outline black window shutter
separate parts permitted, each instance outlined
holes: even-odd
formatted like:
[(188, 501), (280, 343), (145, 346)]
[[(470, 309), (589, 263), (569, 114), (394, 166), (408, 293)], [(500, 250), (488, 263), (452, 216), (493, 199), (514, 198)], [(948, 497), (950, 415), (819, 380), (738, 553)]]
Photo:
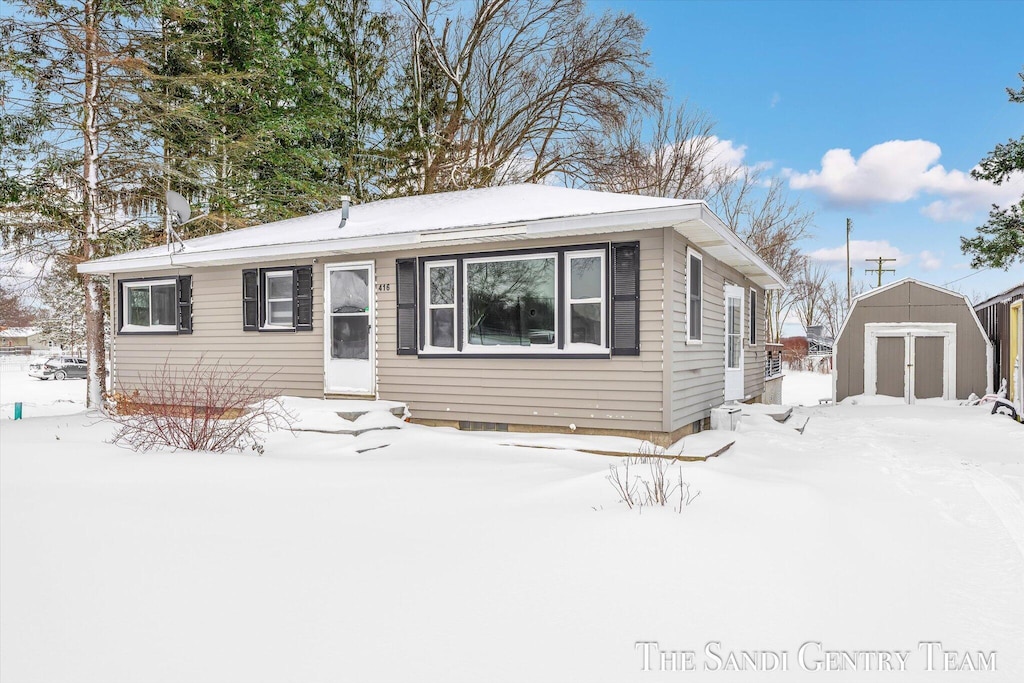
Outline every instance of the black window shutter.
[(119, 333), (122, 329), (125, 318), (124, 301), (124, 286), (120, 281), (114, 280), (117, 288), (117, 324), (116, 328)]
[(639, 242), (613, 243), (611, 247), (612, 274), (611, 291), (611, 354), (616, 355), (639, 355), (640, 348), (639, 335), (639, 278), (640, 274), (639, 251)]
[(177, 283), (178, 299), (177, 303), (178, 315), (178, 334), (191, 334), (193, 330), (192, 313), (192, 276), (186, 275), (177, 277)]
[(757, 341), (756, 327), (757, 313), (757, 305), (758, 299), (756, 290), (751, 289), (749, 299), (749, 340), (751, 345), (756, 345)]
[(313, 281), (312, 266), (299, 266), (294, 269), (295, 292), (294, 303), (294, 313), (295, 327), (297, 331), (308, 331), (313, 329), (312, 312), (312, 299)]
[(418, 354), (417, 333), (417, 264), (415, 259), (397, 259), (396, 265), (397, 341), (397, 355), (414, 355)]
[(242, 297), (243, 311), (243, 330), (258, 330), (259, 322), (259, 271), (256, 269), (246, 269), (242, 271), (243, 285)]

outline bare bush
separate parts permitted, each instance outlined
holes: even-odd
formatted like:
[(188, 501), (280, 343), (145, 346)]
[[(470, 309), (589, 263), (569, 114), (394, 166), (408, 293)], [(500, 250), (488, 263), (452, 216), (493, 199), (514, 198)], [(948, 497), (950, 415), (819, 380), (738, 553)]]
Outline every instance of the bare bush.
[(118, 426), (111, 443), (144, 452), (161, 447), (197, 451), (225, 452), (251, 450), (263, 454), (263, 438), (266, 433), (291, 426), (295, 419), (277, 400), (275, 391), (266, 386), (266, 377), (258, 377), (259, 368), (226, 365), (220, 362), (208, 363), (201, 357), (189, 368), (179, 368), (166, 361), (152, 373), (140, 375), (136, 389), (120, 391), (107, 396), (108, 417)]
[[(678, 454), (674, 455), (668, 454), (665, 449), (645, 443), (639, 450), (637, 455), (623, 458), (622, 464), (610, 465), (607, 479), (618, 494), (621, 502), (625, 503), (629, 509), (641, 509), (646, 506), (674, 507), (680, 514), (701, 492), (692, 493), (688, 482), (684, 481), (682, 467), (676, 464), (676, 479), (672, 477), (672, 466)], [(636, 468), (646, 464), (646, 473), (642, 470), (636, 475)], [(673, 502), (678, 497), (678, 503)]]
[(630, 477), (630, 467), (632, 458), (625, 458), (621, 472), (618, 465), (609, 465), (610, 474), (606, 477), (620, 497), (621, 502), (625, 503), (630, 510), (642, 503), (639, 493), (639, 477)]

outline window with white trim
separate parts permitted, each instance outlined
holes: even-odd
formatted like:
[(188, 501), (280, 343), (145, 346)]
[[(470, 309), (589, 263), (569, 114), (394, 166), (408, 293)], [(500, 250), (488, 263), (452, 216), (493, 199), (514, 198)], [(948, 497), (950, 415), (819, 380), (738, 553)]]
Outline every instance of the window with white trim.
[(584, 351), (606, 348), (606, 279), (605, 250), (566, 252), (566, 312), (567, 348)]
[(464, 283), (465, 341), (467, 348), (479, 350), (500, 347), (513, 348), (519, 350), (538, 350), (549, 351), (557, 348), (556, 322), (559, 311), (556, 288), (557, 255), (553, 253), (494, 257), (483, 257), (464, 260)]
[(687, 257), (686, 285), (687, 289), (687, 343), (702, 343), (702, 313), (703, 291), (703, 267), (702, 256), (698, 251), (687, 248)]
[(426, 332), (425, 347), (450, 351), (455, 348), (456, 336), (456, 262), (433, 262), (426, 264), (424, 290), (426, 294)]
[(294, 274), (292, 269), (278, 271), (269, 271), (265, 273), (265, 308), (265, 319), (263, 323), (263, 328), (294, 328)]
[(127, 282), (122, 284), (123, 292), (122, 331), (131, 332), (177, 332), (177, 291), (175, 279), (163, 280)]

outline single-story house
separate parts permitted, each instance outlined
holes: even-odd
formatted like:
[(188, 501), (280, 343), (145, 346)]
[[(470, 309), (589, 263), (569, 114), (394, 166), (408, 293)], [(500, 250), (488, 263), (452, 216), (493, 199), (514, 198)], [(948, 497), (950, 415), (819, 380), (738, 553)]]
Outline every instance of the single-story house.
[(926, 398), (965, 399), (972, 393), (982, 395), (991, 389), (992, 348), (969, 301), (961, 294), (910, 278), (905, 278), (857, 296), (834, 344), (833, 357), (834, 401), (840, 401), (851, 395), (884, 395), (904, 398), (907, 403)]
[(994, 348), (994, 358), (992, 379), (994, 387), (998, 388), (1005, 379), (1007, 386), (1007, 399), (1017, 406), (1018, 414), (1024, 414), (1024, 283), (1021, 284), (975, 305), (975, 309), (983, 327)]
[(54, 346), (38, 328), (30, 327), (7, 327), (0, 330), (0, 353), (20, 353), (29, 354), (36, 351), (48, 351)]
[(415, 421), (469, 429), (548, 430), (642, 435), (666, 443), (702, 427), (713, 409), (726, 401), (757, 401), (765, 389), (765, 290), (784, 288), (784, 281), (701, 201), (664, 199), (527, 184), (385, 200), (185, 241), (182, 248), (155, 247), (80, 264), (80, 271), (112, 277), (112, 385), (128, 390), (163, 360), (189, 368), (200, 356), (259, 367), (268, 386), (287, 394), (310, 397), (374, 396), (407, 403)]

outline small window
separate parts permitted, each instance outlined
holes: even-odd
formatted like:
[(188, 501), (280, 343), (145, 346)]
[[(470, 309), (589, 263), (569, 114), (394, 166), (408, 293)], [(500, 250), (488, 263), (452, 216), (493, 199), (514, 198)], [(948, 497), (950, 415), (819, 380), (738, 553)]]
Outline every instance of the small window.
[(426, 346), (441, 349), (451, 349), (455, 348), (456, 332), (456, 305), (455, 280), (456, 264), (452, 262), (429, 263), (425, 270), (425, 290), (427, 294)]
[(703, 266), (701, 253), (688, 248), (687, 289), (687, 342), (692, 343), (700, 343), (702, 339), (702, 310), (703, 288)]
[(570, 252), (566, 254), (567, 320), (568, 346), (605, 347), (605, 314), (606, 286), (605, 251), (587, 251), (585, 252)]
[(122, 330), (132, 332), (177, 331), (176, 284), (174, 280), (123, 283), (124, 308), (122, 322)]
[(293, 271), (290, 269), (286, 271), (270, 271), (265, 274), (265, 314), (264, 327), (273, 328), (294, 328), (294, 276)]
[(751, 288), (749, 291), (749, 342), (751, 346), (757, 345), (757, 326), (756, 328), (757, 317), (756, 313), (757, 309), (757, 294), (755, 289)]

